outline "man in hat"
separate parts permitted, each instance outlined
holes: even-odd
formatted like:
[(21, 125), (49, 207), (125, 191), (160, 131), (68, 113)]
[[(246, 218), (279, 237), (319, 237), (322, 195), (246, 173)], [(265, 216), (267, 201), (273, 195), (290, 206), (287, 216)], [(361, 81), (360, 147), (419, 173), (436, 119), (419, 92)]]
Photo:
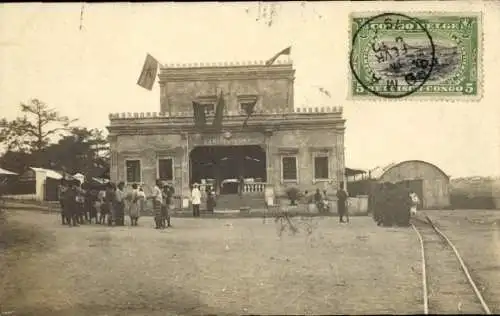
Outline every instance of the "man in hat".
[(191, 194), (192, 203), (193, 211), (193, 217), (200, 217), (200, 212), (201, 196), (201, 192), (199, 189), (199, 185), (196, 183), (194, 183), (193, 188)]

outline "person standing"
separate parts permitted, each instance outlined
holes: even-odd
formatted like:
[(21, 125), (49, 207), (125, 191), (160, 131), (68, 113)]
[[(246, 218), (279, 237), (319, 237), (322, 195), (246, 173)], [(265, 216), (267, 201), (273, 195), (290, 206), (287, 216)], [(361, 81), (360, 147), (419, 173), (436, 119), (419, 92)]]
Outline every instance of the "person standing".
[(337, 191), (337, 208), (339, 217), (339, 221), (340, 223), (344, 223), (344, 219), (343, 221), (344, 216), (346, 217), (346, 221), (349, 222), (349, 218), (347, 212), (347, 201), (348, 197), (347, 193), (343, 188), (343, 183), (341, 183), (340, 187)]
[(62, 225), (66, 225), (69, 220), (69, 219), (66, 213), (66, 209), (64, 206), (65, 197), (64, 195), (68, 188), (65, 179), (63, 179), (65, 178), (61, 179), (61, 182), (58, 187), (58, 197), (60, 204)]
[(77, 198), (76, 184), (72, 183), (70, 183), (68, 188), (66, 190), (64, 196), (64, 205), (67, 223), (70, 227), (73, 226), (78, 226), (77, 219), (77, 211), (78, 213), (77, 206), (77, 201), (76, 196)]
[(138, 224), (138, 220), (141, 214), (143, 214), (145, 210), (146, 206), (146, 196), (144, 191), (142, 187), (139, 187), (137, 195), (138, 195), (138, 216), (136, 220), (136, 227)]
[(417, 208), (420, 203), (420, 200), (418, 196), (415, 192), (411, 191), (410, 193), (410, 197), (412, 204), (410, 210), (411, 215), (413, 215), (413, 216), (417, 214)]
[(153, 193), (152, 197), (153, 201), (153, 205), (155, 214), (155, 229), (160, 229), (162, 226), (162, 219), (161, 215), (163, 198), (162, 189), (161, 191), (162, 184), (161, 180), (157, 179), (156, 182), (155, 186), (153, 189)]
[(87, 219), (87, 215), (85, 211), (85, 191), (82, 189), (81, 184), (82, 183), (77, 180), (75, 180), (75, 184), (76, 198), (75, 197), (76, 202), (77, 220), (80, 225), (84, 224)]
[[(163, 215), (164, 215), (163, 219), (165, 220), (166, 218), (167, 226), (165, 227), (171, 227), (171, 223), (170, 210), (172, 202), (173, 195), (174, 193), (174, 189), (172, 185), (167, 184), (164, 188), (163, 193), (165, 210)], [(164, 227), (165, 226), (165, 222), (163, 222)]]
[(116, 194), (115, 192), (116, 212), (116, 225), (120, 226), (124, 226), (125, 204), (125, 195), (124, 188), (125, 184), (124, 182), (120, 182), (117, 187)]
[(208, 212), (213, 214), (215, 206), (216, 206), (215, 193), (211, 188), (210, 188), (207, 193), (207, 210)]
[(137, 226), (137, 224), (139, 216), (139, 201), (140, 197), (139, 196), (138, 185), (134, 183), (132, 186), (132, 190), (130, 194), (127, 196), (128, 204), (128, 214), (129, 212), (131, 226)]
[(105, 211), (107, 211), (107, 222), (108, 226), (113, 226), (116, 220), (116, 216), (115, 203), (114, 204), (115, 198), (115, 187), (114, 183), (109, 183), (106, 192), (105, 197), (105, 201), (106, 207)]
[(193, 211), (193, 217), (200, 217), (200, 212), (201, 196), (201, 192), (197, 183), (196, 182), (193, 186), (192, 193), (191, 191), (191, 196)]

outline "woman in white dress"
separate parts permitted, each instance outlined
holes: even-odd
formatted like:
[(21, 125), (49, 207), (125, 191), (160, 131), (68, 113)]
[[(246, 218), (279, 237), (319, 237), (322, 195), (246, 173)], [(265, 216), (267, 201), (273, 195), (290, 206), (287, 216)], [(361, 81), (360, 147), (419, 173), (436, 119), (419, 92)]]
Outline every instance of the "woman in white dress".
[(128, 194), (127, 200), (129, 205), (129, 214), (131, 222), (131, 226), (137, 226), (138, 222), (138, 219), (140, 215), (139, 202), (140, 197), (139, 196), (138, 185), (133, 183), (132, 187), (132, 191)]

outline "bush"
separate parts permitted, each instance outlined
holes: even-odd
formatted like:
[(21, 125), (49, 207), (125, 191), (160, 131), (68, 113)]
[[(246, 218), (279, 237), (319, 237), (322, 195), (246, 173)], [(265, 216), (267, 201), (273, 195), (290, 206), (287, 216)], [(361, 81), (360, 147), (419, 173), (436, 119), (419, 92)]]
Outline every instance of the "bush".
[(300, 190), (294, 187), (293, 187), (286, 189), (286, 193), (291, 205), (297, 205), (297, 203), (295, 203), (299, 200), (300, 196)]

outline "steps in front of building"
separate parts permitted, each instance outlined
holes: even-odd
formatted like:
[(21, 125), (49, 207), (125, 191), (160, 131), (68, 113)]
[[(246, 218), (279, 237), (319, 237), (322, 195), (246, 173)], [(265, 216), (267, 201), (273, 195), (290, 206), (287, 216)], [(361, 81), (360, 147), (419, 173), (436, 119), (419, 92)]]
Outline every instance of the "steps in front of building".
[(262, 209), (266, 207), (264, 197), (259, 195), (244, 195), (240, 197), (238, 194), (224, 194), (217, 197), (217, 204), (215, 208), (218, 211), (224, 211), (239, 210), (242, 208), (258, 209)]

